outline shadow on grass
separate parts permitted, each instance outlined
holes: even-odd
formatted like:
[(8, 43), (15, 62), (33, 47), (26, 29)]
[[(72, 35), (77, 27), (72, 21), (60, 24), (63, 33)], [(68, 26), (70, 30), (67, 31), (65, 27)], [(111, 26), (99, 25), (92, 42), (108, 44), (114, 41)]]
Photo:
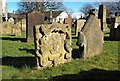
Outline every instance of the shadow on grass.
[(26, 67), (27, 65), (27, 67), (34, 68), (36, 64), (35, 65), (36, 62), (35, 57), (3, 57), (2, 60), (2, 65), (5, 66), (3, 65), (12, 66), (18, 68)]
[(72, 39), (77, 39), (77, 37), (72, 37)]
[(1, 37), (0, 39), (5, 40), (16, 41), (27, 42), (26, 38), (17, 38), (5, 37)]
[(104, 36), (104, 41), (110, 41), (110, 37), (106, 36)]
[(25, 48), (19, 48), (20, 51), (27, 51), (25, 52), (30, 53), (34, 55), (35, 55), (35, 49), (31, 49)]
[(73, 49), (72, 52), (72, 57), (73, 59), (80, 58), (79, 55), (79, 49)]
[(100, 80), (103, 81), (120, 81), (119, 75), (120, 71), (110, 71), (97, 69), (93, 69), (89, 71), (83, 71), (77, 74), (70, 74), (59, 76), (58, 76), (51, 78), (51, 81), (53, 80), (54, 81), (64, 81), (62, 80), (69, 81), (69, 80), (72, 81), (70, 80), (75, 81), (89, 81), (87, 80), (96, 81)]

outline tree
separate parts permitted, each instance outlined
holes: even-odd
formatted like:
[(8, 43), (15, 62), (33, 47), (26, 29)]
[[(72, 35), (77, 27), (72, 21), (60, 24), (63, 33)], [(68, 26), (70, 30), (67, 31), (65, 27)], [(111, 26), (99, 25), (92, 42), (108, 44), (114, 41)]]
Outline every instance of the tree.
[(91, 4), (84, 4), (80, 10), (85, 16), (87, 16), (90, 10), (94, 8)]
[[(50, 0), (43, 2), (24, 2), (24, 0), (21, 0), (21, 2), (18, 2), (19, 10), (18, 8), (17, 13), (28, 13), (34, 11), (38, 11), (42, 10), (42, 7), (44, 11), (50, 11), (52, 8), (53, 12), (55, 10), (64, 10), (65, 8), (62, 2), (56, 2), (52, 0)], [(43, 0), (43, 1), (44, 1), (45, 0)]]
[(115, 2), (111, 0), (110, 2), (98, 2), (95, 4), (99, 5), (104, 4), (106, 6), (107, 16), (108, 17), (112, 14), (114, 14), (111, 12), (118, 12), (120, 15), (120, 1), (116, 2)]

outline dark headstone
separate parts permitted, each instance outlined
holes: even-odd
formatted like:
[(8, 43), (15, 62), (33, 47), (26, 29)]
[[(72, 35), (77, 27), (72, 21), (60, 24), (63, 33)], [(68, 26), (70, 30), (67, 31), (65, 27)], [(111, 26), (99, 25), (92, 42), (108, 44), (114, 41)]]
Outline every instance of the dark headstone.
[(44, 14), (40, 12), (30, 12), (32, 13), (28, 13), (26, 16), (26, 28), (27, 28), (26, 32), (27, 42), (32, 42), (34, 37), (33, 36), (33, 26), (41, 24), (45, 23), (44, 22)]
[(98, 19), (102, 20), (101, 21), (101, 30), (103, 31), (107, 29), (106, 16), (106, 6), (105, 5), (101, 5), (99, 6)]
[(115, 17), (111, 19), (112, 21), (111, 27), (110, 30), (110, 40), (120, 40), (120, 16), (116, 17)]

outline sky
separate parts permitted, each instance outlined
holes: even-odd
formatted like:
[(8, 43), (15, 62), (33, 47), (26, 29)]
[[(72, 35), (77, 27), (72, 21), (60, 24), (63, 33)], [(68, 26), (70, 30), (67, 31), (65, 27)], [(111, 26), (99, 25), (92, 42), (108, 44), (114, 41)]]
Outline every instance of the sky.
[[(89, 2), (63, 2), (64, 6), (73, 11), (77, 13), (78, 13), (80, 9), (84, 4), (88, 3), (92, 4)], [(18, 2), (7, 2), (8, 8), (8, 12), (13, 12), (13, 9), (15, 12), (18, 8), (18, 5), (17, 4)]]
[[(70, 16), (75, 17), (77, 18), (78, 16), (78, 18), (82, 16), (80, 15), (82, 15), (84, 14), (80, 12), (80, 8), (85, 4), (90, 3), (88, 4), (93, 4), (93, 2), (80, 2), (74, 1), (76, 2), (72, 1), (63, 1), (64, 6), (68, 8), (68, 9), (73, 11), (74, 13)], [(19, 0), (14, 2), (13, 0), (12, 2), (8, 1), (7, 2), (8, 8), (8, 12), (12, 13), (12, 12), (17, 10), (19, 8), (18, 5), (17, 5)]]

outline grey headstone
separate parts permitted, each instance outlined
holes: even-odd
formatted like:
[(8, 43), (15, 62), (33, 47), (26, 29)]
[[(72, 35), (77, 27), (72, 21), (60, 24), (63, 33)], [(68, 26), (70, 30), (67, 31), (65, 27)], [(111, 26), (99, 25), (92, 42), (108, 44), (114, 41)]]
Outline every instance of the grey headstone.
[(90, 15), (90, 16), (84, 26), (82, 30), (80, 32), (79, 30), (78, 36), (78, 40), (77, 44), (79, 47), (79, 53), (80, 51), (79, 55), (80, 54), (79, 56), (85, 59), (91, 57), (102, 53), (103, 45), (103, 33), (100, 27), (100, 25), (99, 21), (94, 15)]

